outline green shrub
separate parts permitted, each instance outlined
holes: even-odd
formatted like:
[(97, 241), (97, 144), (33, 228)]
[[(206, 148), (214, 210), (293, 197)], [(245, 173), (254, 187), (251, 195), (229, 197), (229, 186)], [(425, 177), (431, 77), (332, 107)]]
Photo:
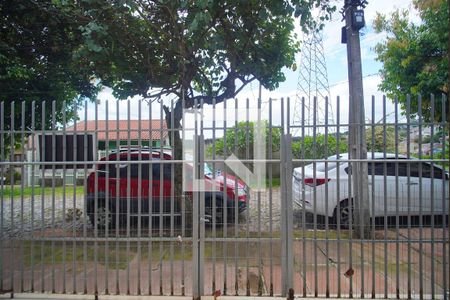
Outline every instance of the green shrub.
[(20, 182), (21, 180), (21, 173), (11, 169), (10, 169), (4, 173), (5, 180), (4, 184), (8, 185), (11, 184), (11, 172), (15, 172), (13, 174), (14, 184), (16, 184)]

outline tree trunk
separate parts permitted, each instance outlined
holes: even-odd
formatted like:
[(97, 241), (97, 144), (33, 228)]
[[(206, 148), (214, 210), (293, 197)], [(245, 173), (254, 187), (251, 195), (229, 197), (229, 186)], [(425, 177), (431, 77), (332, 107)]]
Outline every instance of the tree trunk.
[[(182, 106), (178, 103), (170, 110), (168, 106), (164, 106), (166, 126), (169, 130), (169, 142), (172, 148), (172, 159), (180, 162), (183, 158), (183, 152), (181, 135), (182, 125), (181, 127), (182, 111)], [(174, 163), (174, 193), (175, 201), (179, 202), (181, 208), (185, 218), (186, 229), (190, 229), (192, 224), (192, 200), (190, 196), (183, 191), (183, 163)]]

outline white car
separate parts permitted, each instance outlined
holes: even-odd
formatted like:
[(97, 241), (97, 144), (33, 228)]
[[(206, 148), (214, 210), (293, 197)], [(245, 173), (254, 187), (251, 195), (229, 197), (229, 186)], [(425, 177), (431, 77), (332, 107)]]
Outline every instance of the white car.
[[(397, 210), (399, 216), (438, 215), (448, 215), (449, 199), (449, 174), (438, 165), (413, 159), (406, 160), (405, 156), (397, 155), (399, 160), (405, 159), (405, 162), (389, 162), (389, 159), (395, 159), (395, 154), (387, 153), (374, 153), (373, 160), (368, 163), (369, 207), (371, 217), (397, 216)], [(332, 223), (336, 224), (339, 214), (340, 222), (343, 227), (347, 227), (349, 223), (350, 208), (349, 203), (349, 190), (351, 186), (349, 172), (348, 152), (335, 156), (331, 156), (327, 159), (335, 162), (321, 162), (313, 163), (303, 167), (295, 168), (293, 174), (293, 199), (295, 206), (308, 212), (332, 218)], [(368, 157), (372, 160), (372, 153), (368, 153)], [(396, 182), (396, 164), (397, 168), (398, 179)], [(304, 175), (301, 173), (304, 168)], [(395, 190), (398, 185), (398, 192)]]

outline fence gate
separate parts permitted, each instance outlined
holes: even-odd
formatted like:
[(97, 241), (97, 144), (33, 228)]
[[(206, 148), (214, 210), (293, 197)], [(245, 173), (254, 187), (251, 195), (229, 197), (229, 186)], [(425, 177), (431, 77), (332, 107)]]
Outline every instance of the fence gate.
[[(318, 100), (230, 100), (184, 111), (180, 136), (174, 128), (174, 113), (166, 114), (174, 104), (127, 101), (90, 103), (74, 108), (75, 116), (55, 102), (0, 103), (0, 293), (35, 292), (77, 294), (175, 295), (192, 297), (215, 296), (351, 297), (449, 299), (449, 235), (448, 228), (449, 198), (448, 149), (449, 124), (445, 113), (448, 99), (431, 96), (429, 110), (422, 112), (422, 97), (411, 98), (400, 108), (398, 102), (372, 98), (367, 124), (349, 124), (341, 101), (325, 102), (323, 114)], [(348, 135), (357, 128), (366, 134), (367, 158), (352, 158)], [(354, 186), (368, 190), (369, 199), (358, 199)], [(366, 188), (359, 185), (364, 172), (368, 174)], [(411, 107), (418, 107), (417, 117), (411, 118)], [(182, 145), (182, 152), (171, 148), (174, 142)]]
[[(223, 107), (219, 109), (214, 105), (199, 112), (192, 126), (194, 161), (197, 171), (197, 180), (210, 176), (216, 182), (226, 183), (227, 187), (217, 191), (210, 190), (207, 184), (193, 193), (193, 264), (197, 265), (193, 270), (194, 287), (193, 292), (194, 298), (203, 295), (229, 295), (254, 296), (281, 295), (286, 296), (292, 284), (293, 261), (291, 248), (293, 223), (291, 194), (292, 166), (290, 145), (291, 139), (283, 125), (286, 112), (280, 112), (282, 107), (278, 107), (278, 119), (274, 118), (272, 101), (265, 103), (266, 110), (261, 109), (261, 104), (250, 106), (249, 100), (240, 103), (236, 100), (230, 100), (232, 108)], [(198, 180), (197, 185), (204, 184)], [(190, 136), (186, 129), (186, 137)]]

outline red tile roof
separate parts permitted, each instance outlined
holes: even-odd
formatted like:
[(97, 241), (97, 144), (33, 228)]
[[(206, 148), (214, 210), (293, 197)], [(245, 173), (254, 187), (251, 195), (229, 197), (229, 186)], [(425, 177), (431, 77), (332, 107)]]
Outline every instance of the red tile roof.
[[(165, 120), (140, 120), (140, 132), (139, 129), (139, 120), (107, 120), (89, 120), (76, 123), (76, 132), (82, 132), (86, 131), (92, 134), (94, 134), (97, 127), (97, 139), (103, 141), (104, 141), (108, 135), (108, 139), (112, 141), (117, 140), (117, 135), (119, 135), (119, 140), (127, 140), (129, 134), (130, 140), (138, 140), (139, 136), (143, 140), (149, 140), (151, 128), (151, 139), (154, 140), (167, 139), (168, 133)], [(66, 131), (70, 132), (74, 131), (75, 127), (71, 126), (67, 127)], [(161, 128), (161, 122), (162, 124), (162, 131)]]

